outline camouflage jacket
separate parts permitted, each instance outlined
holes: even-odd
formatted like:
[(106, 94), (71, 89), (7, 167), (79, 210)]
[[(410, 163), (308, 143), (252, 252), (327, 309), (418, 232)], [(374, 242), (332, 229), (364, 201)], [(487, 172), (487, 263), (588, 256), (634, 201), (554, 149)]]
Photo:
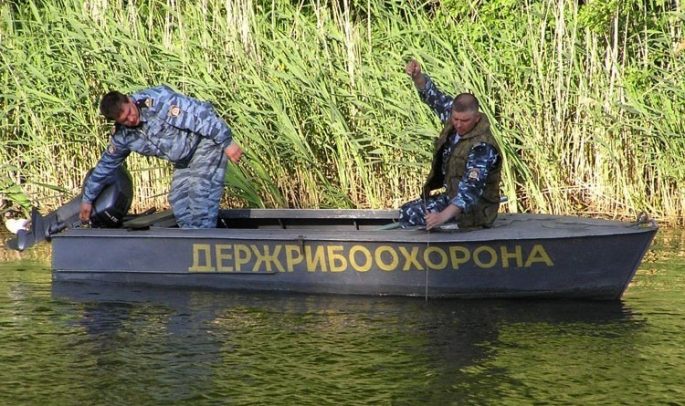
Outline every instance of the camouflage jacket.
[(232, 132), (226, 122), (217, 115), (211, 104), (178, 93), (163, 85), (136, 92), (130, 96), (134, 101), (140, 112), (140, 124), (136, 127), (128, 127), (116, 124), (107, 149), (103, 152), (99, 161), (84, 185), (82, 201), (93, 202), (104, 186), (105, 181), (132, 151), (148, 156), (153, 156), (168, 160), (178, 167), (186, 166), (202, 137), (211, 139), (218, 147), (223, 149), (232, 143)]
[[(450, 197), (451, 203), (461, 208), (465, 212), (469, 212), (483, 195), (490, 172), (497, 170), (500, 158), (500, 154), (495, 146), (485, 142), (480, 142), (472, 147), (468, 153), (463, 174), (456, 188), (456, 193)], [(424, 74), (426, 83), (423, 89), (418, 89), (421, 98), (438, 116), (443, 124), (448, 124), (451, 114), (453, 97), (443, 94), (429, 77)], [(443, 172), (435, 179), (442, 179), (446, 182), (449, 177), (447, 173), (448, 169), (449, 158), (460, 140), (460, 135), (455, 131), (451, 131), (441, 153), (435, 151), (440, 159), (440, 168), (434, 168)], [(428, 185), (433, 188), (444, 187), (448, 190), (453, 189), (448, 185)], [(483, 125), (487, 125), (487, 116), (481, 119)]]

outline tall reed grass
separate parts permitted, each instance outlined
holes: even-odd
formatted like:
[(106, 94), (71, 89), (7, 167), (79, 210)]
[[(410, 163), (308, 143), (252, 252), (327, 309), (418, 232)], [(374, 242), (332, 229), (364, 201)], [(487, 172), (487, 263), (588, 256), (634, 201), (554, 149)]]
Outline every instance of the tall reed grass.
[[(474, 91), (490, 118), (506, 154), (503, 191), (510, 199), (504, 210), (630, 217), (643, 210), (666, 222), (682, 223), (685, 218), (683, 113), (684, 105), (682, 13), (679, 3), (654, 0), (590, 1), (580, 8), (577, 1), (551, 0), (446, 1), (441, 3), (391, 0), (316, 0), (297, 2), (242, 0), (32, 0), (0, 4), (0, 191), (6, 204), (52, 208), (78, 193), (85, 171), (96, 163), (112, 127), (97, 115), (98, 98), (111, 88), (129, 92), (163, 82), (196, 98), (210, 100), (229, 122), (248, 159), (229, 169), (226, 205), (269, 207), (394, 207), (417, 196), (429, 167), (433, 139), (440, 125), (418, 98), (403, 68), (408, 59), (415, 56), (443, 90), (450, 92)], [(165, 206), (172, 168), (161, 161), (133, 155), (127, 160), (135, 178), (136, 209)]]

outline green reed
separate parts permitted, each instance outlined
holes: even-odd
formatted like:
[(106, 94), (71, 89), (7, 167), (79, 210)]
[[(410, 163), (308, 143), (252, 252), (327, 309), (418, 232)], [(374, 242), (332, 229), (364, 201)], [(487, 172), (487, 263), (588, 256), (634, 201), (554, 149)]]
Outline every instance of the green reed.
[[(279, 2), (242, 0), (151, 0), (132, 2), (117, 0), (30, 0), (19, 5), (0, 4), (0, 163), (0, 189), (6, 201), (52, 208), (79, 192), (83, 174), (96, 163), (112, 127), (97, 115), (98, 98), (111, 88), (129, 92), (163, 82), (194, 97), (212, 101), (246, 151), (246, 160), (229, 168), (226, 205), (272, 207), (395, 207), (417, 196), (429, 168), (433, 138), (441, 125), (420, 101), (403, 67), (414, 56), (445, 92), (474, 91), (491, 119), (506, 155), (503, 192), (510, 200), (504, 210), (633, 217), (641, 209), (667, 222), (682, 223), (685, 213), (683, 151), (683, 55), (676, 50), (683, 33), (678, 13), (657, 1), (591, 2), (579, 9), (577, 2), (544, 0), (475, 2), (455, 0), (438, 4), (396, 0)], [(128, 160), (136, 185), (135, 209), (165, 205), (172, 168), (163, 161), (132, 155)]]

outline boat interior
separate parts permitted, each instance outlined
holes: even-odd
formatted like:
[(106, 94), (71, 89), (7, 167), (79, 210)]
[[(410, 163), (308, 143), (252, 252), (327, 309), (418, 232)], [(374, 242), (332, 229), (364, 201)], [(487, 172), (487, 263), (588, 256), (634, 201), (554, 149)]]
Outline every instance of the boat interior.
[[(356, 230), (387, 230), (399, 228), (398, 210), (365, 210), (343, 209), (220, 209), (218, 224), (218, 228), (245, 229), (310, 229), (325, 228), (329, 230), (351, 231)], [(130, 229), (161, 228), (177, 227), (173, 214), (169, 210), (144, 214), (125, 219), (123, 226)]]

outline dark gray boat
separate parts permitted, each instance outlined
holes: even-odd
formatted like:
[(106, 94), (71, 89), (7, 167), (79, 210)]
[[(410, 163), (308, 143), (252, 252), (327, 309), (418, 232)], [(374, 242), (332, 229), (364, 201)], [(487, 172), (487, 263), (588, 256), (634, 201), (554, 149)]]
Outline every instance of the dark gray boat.
[(519, 297), (558, 298), (619, 299), (632, 279), (657, 230), (656, 225), (642, 222), (631, 223), (575, 217), (525, 214), (502, 214), (491, 229), (460, 230), (447, 226), (431, 233), (421, 229), (396, 228), (397, 210), (359, 210), (237, 209), (221, 211), (220, 228), (196, 230), (177, 229), (170, 213), (158, 213), (129, 220), (119, 229), (69, 228), (51, 236), (53, 279), (59, 281), (94, 281), (132, 284), (335, 294), (415, 296), (430, 298), (514, 298)]

